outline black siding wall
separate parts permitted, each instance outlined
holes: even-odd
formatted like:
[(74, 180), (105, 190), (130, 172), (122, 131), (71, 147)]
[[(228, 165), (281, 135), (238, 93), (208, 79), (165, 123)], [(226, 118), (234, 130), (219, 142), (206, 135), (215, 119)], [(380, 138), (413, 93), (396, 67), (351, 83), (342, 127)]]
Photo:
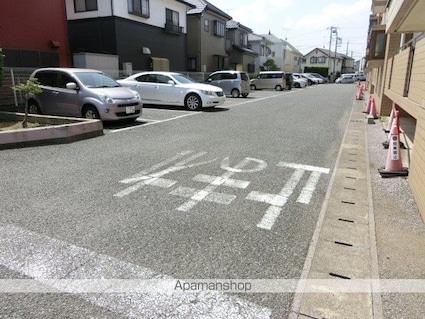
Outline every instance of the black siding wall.
[[(81, 52), (99, 53), (117, 55), (119, 56), (119, 63), (121, 69), (124, 62), (131, 62), (135, 71), (149, 70), (151, 66), (151, 57), (167, 58), (170, 62), (170, 70), (175, 71), (184, 71), (187, 69), (186, 58), (186, 43), (187, 39), (185, 34), (177, 35), (166, 32), (163, 28), (159, 28), (129, 20), (116, 17), (110, 17), (106, 18), (100, 18), (83, 20), (69, 21), (68, 28), (71, 54)], [(152, 55), (145, 55), (142, 51), (143, 46), (149, 48)]]

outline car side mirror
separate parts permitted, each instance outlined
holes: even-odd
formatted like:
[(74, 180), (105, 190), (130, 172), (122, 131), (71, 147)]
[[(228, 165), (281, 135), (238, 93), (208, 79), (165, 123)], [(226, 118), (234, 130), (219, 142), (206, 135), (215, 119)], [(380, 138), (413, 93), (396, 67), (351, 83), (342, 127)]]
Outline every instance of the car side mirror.
[(171, 80), (169, 80), (168, 83), (169, 84), (174, 86), (175, 84), (175, 82)]
[(68, 82), (70, 83), (66, 83), (66, 88), (72, 90), (76, 90), (78, 89), (77, 84), (73, 82)]

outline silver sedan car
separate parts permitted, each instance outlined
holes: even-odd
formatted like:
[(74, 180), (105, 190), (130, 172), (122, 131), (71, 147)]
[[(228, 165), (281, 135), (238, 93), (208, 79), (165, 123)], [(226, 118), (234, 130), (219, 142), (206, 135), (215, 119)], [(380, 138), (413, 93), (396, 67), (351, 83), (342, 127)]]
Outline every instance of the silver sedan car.
[(148, 104), (155, 104), (183, 106), (190, 110), (198, 110), (204, 107), (214, 107), (223, 104), (225, 100), (224, 92), (221, 88), (211, 85), (200, 83), (182, 74), (173, 72), (160, 72), (150, 71), (135, 74), (122, 80), (117, 80), (121, 85), (136, 91), (140, 94), (143, 103)]

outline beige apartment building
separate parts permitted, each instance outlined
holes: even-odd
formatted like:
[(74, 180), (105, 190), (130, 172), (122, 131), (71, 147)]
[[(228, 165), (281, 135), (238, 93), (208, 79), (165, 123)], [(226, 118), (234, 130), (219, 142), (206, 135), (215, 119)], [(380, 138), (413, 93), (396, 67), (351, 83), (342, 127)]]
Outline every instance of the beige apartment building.
[(405, 128), (409, 133), (413, 145), (409, 145), (412, 149), (410, 160), (408, 181), (424, 221), (425, 219), (425, 32), (425, 0), (373, 0), (370, 21), (368, 44), (366, 59), (367, 86), (369, 93), (375, 97), (378, 115), (389, 116), (394, 102), (400, 111), (403, 120), (400, 126), (403, 131), (403, 123), (409, 123), (409, 127)]

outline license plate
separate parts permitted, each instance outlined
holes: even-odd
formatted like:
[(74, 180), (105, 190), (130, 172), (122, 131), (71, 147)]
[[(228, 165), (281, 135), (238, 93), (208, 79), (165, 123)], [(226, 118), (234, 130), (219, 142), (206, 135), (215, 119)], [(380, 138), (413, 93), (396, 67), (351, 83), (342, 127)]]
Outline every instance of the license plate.
[(126, 114), (131, 114), (135, 113), (135, 106), (130, 106), (126, 107)]

